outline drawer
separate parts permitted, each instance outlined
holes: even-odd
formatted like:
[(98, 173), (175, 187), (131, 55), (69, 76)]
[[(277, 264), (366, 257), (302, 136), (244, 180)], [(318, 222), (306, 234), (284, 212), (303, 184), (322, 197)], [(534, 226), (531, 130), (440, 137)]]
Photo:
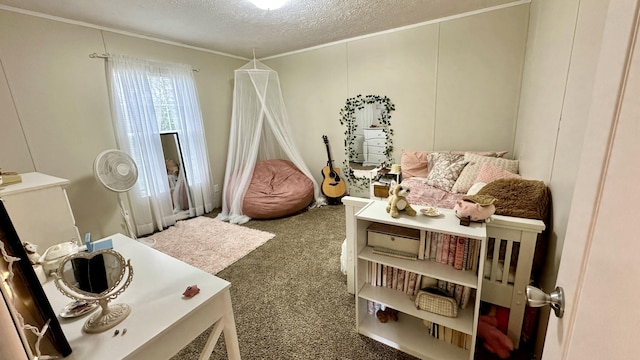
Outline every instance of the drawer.
[(367, 245), (373, 247), (382, 247), (400, 251), (417, 255), (419, 250), (420, 236), (419, 230), (384, 224), (374, 223), (367, 228)]
[(368, 129), (364, 129), (364, 136), (366, 140), (373, 139), (386, 139), (386, 135), (382, 129), (374, 128), (376, 129), (369, 128)]
[(385, 148), (386, 146), (386, 140), (384, 139), (368, 139), (366, 140), (367, 146), (375, 146)]
[(375, 166), (379, 165), (383, 163), (387, 160), (386, 156), (377, 154), (366, 154), (365, 157), (365, 163), (362, 164), (365, 166)]
[(385, 148), (383, 147), (371, 146), (367, 146), (366, 151), (367, 154), (374, 155), (384, 155)]

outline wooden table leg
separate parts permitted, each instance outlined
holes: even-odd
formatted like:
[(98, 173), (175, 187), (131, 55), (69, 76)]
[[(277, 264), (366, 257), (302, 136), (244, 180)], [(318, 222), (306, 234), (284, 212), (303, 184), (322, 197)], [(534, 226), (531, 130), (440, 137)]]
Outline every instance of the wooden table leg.
[(222, 320), (225, 324), (223, 329), (228, 358), (228, 359), (237, 360), (241, 359), (238, 340), (237, 335), (235, 322), (234, 317), (232, 309), (224, 316)]
[(218, 295), (222, 297), (223, 309), (223, 315), (214, 325), (211, 333), (209, 336), (199, 359), (201, 360), (205, 360), (209, 359), (220, 336), (221, 332), (223, 332), (225, 341), (228, 359), (233, 360), (241, 360), (235, 322), (234, 318), (229, 289)]

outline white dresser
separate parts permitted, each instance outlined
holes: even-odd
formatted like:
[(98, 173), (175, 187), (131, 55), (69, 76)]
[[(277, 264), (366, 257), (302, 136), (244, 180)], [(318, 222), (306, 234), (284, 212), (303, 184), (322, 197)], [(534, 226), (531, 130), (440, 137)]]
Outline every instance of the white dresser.
[(70, 184), (69, 180), (35, 172), (20, 174), (22, 179), (21, 183), (0, 186), (0, 197), (22, 242), (27, 241), (38, 245), (38, 250), (41, 255), (49, 247), (58, 243), (71, 241), (79, 242), (80, 238), (64, 186)]
[(364, 128), (364, 142), (363, 146), (364, 158), (363, 166), (376, 166), (381, 164), (388, 159), (384, 153), (386, 149), (386, 135), (383, 128)]

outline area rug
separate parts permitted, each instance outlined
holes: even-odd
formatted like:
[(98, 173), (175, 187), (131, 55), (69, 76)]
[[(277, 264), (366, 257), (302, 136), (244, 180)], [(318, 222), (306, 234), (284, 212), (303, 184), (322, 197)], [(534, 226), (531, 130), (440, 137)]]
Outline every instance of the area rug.
[(148, 237), (156, 241), (154, 248), (173, 257), (214, 275), (273, 238), (275, 234), (228, 223), (204, 216), (181, 221), (161, 232), (156, 233)]

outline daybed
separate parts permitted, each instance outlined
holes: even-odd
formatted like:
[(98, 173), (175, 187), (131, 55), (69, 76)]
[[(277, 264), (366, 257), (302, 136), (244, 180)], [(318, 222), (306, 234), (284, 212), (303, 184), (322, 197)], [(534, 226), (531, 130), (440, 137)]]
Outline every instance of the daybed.
[[(481, 294), (482, 301), (509, 309), (507, 334), (517, 347), (520, 343), (526, 304), (525, 288), (532, 280), (532, 270), (539, 270), (538, 260), (542, 258), (541, 250), (536, 254), (536, 244), (545, 244), (539, 238), (545, 227), (549, 198), (548, 188), (541, 182), (520, 179), (517, 160), (510, 160), (497, 157), (502, 153), (490, 152), (481, 154), (465, 152), (455, 154), (448, 152), (403, 152), (402, 170), (403, 184), (412, 188), (408, 200), (416, 208), (432, 206), (449, 209), (470, 190), (474, 192), (485, 183), (480, 192), (497, 198), (496, 213), (487, 225), (488, 248)], [(342, 201), (345, 206), (346, 226), (346, 239), (343, 254), (346, 269), (348, 292), (355, 293), (354, 264), (355, 214), (372, 200), (347, 196)], [(418, 162), (408, 160), (419, 157)], [(534, 268), (534, 255), (537, 263)], [(455, 165), (459, 161), (464, 165)]]

